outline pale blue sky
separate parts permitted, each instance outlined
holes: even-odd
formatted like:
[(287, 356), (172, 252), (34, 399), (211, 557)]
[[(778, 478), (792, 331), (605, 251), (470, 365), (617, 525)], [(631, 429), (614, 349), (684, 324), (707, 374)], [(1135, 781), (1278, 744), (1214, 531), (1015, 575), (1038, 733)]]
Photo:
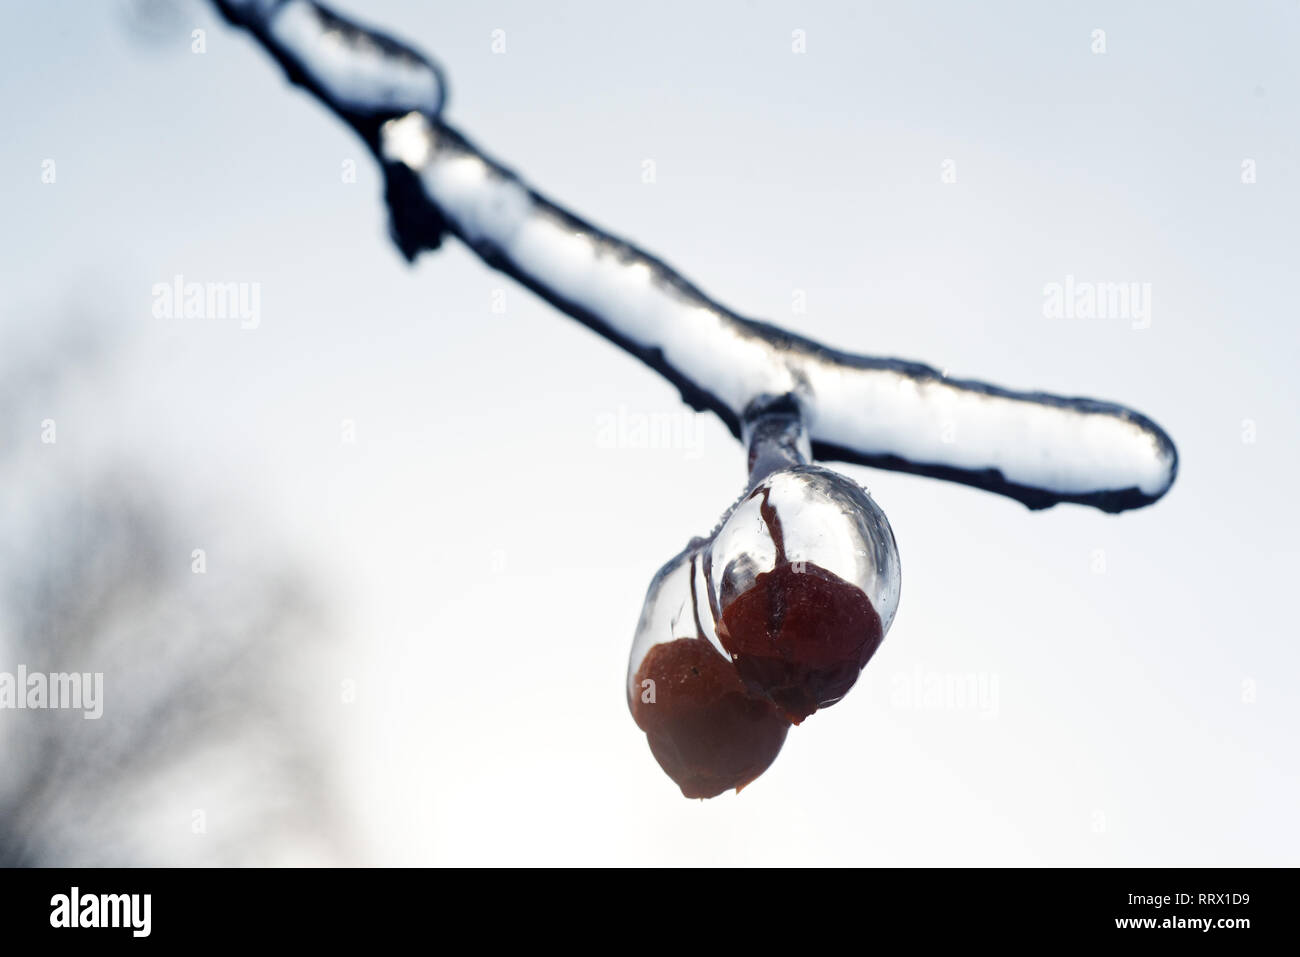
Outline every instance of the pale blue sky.
[[(58, 407), (64, 452), (159, 473), (190, 497), (234, 502), (225, 533), (249, 541), (271, 534), (327, 582), (349, 647), (337, 680), (357, 680), (360, 698), (341, 719), (331, 691), (312, 703), (330, 728), (368, 860), (394, 862), (1294, 865), (1300, 856), (1295, 623), (1298, 313), (1294, 278), (1300, 214), (1300, 3), (890, 3), (424, 4), (368, 2), (363, 15), (438, 58), (451, 80), (448, 120), (551, 197), (664, 257), (727, 305), (847, 349), (916, 359), (1005, 385), (1118, 400), (1151, 415), (1178, 443), (1182, 475), (1164, 502), (1121, 517), (1065, 505), (1041, 514), (969, 489), (852, 467), (891, 518), (903, 563), (902, 601), (892, 632), (848, 699), (793, 731), (776, 765), (741, 796), (686, 803), (654, 763), (622, 700), (625, 659), (645, 588), (657, 567), (713, 524), (743, 483), (742, 452), (716, 423), (703, 419), (688, 448), (604, 448), (601, 417), (678, 411), (675, 393), (653, 374), (452, 245), (408, 268), (386, 238), (379, 180), (360, 143), (284, 78), (252, 42), (192, 3), (151, 31), (128, 27), (127, 3), (17, 5), (0, 40), (6, 135), (0, 153), (3, 336), (39, 340), (51, 318), (74, 309), (128, 344), (115, 374)], [(180, 273), (193, 280), (261, 283), (260, 327), (154, 318), (150, 289)], [(1152, 284), (1152, 324), (1043, 318), (1043, 286), (1066, 278)], [(917, 674), (997, 676), (997, 711), (905, 708), (896, 692)], [(356, 420), (357, 445), (339, 445), (340, 419)], [(189, 52), (193, 28), (206, 29), (206, 53)], [(791, 53), (792, 30), (806, 30), (807, 54)], [(506, 54), (491, 53), (492, 30), (506, 30)], [(793, 290), (806, 291), (808, 313), (792, 315)], [(1105, 29), (1107, 53), (1092, 54), (1092, 30)], [(41, 183), (43, 160), (56, 161), (57, 182)], [(1257, 183), (1242, 183), (1243, 160), (1255, 160)]]

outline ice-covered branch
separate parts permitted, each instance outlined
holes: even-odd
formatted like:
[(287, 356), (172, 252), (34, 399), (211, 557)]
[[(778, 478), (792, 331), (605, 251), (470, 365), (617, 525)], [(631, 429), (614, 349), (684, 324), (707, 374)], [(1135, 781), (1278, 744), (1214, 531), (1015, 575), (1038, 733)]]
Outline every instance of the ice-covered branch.
[(408, 259), (439, 244), (445, 232), (459, 237), (482, 258), (670, 379), (693, 408), (715, 412), (738, 437), (746, 408), (763, 396), (792, 395), (803, 414), (814, 456), (927, 475), (1008, 495), (1035, 509), (1074, 501), (1114, 512), (1149, 504), (1169, 490), (1177, 471), (1177, 452), (1166, 433), (1145, 416), (1115, 403), (1009, 390), (976, 381), (954, 380), (923, 364), (844, 353), (766, 323), (743, 318), (714, 301), (661, 260), (585, 221), (546, 199), (440, 119), (446, 88), (440, 71), (424, 57), (389, 37), (355, 26), (309, 0), (215, 0), (227, 19), (249, 30), (285, 68), (291, 80), (308, 88), (363, 137), (384, 167), (393, 237)]

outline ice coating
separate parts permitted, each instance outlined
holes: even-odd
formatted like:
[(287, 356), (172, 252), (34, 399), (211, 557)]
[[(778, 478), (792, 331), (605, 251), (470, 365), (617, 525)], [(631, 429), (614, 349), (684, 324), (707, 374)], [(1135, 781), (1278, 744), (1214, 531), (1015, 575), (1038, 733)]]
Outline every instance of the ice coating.
[(774, 703), (746, 688), (730, 657), (705, 639), (696, 585), (702, 540), (696, 539), (662, 568), (649, 587), (630, 655), (627, 684), (628, 706), (658, 764), (688, 798), (710, 798), (732, 788), (739, 790), (764, 772), (780, 751), (791, 723)]
[(318, 4), (303, 0), (217, 0), (217, 6), (228, 19), (253, 31), (289, 71), (292, 78), (302, 79), (341, 115), (388, 117), (414, 109), (436, 116), (445, 101), (445, 81), (436, 66), (410, 48), (381, 33), (359, 27)]
[(388, 122), (381, 131), (382, 156), (416, 170), (425, 193), (451, 227), (489, 263), (513, 275), (674, 380), (691, 404), (717, 412), (736, 432), (745, 408), (761, 394), (796, 393), (806, 411), (813, 450), (818, 456), (904, 470), (971, 484), (1014, 497), (1035, 508), (1070, 500), (1117, 512), (1159, 499), (1175, 479), (1177, 459), (1172, 442), (1154, 423), (1129, 409), (1110, 403), (1007, 390), (977, 382), (952, 380), (921, 364), (849, 355), (735, 315), (706, 297), (662, 262), (553, 206), (444, 125), (413, 114)]
[(635, 695), (634, 675), (651, 646), (688, 637), (707, 641), (722, 658), (731, 659), (718, 634), (718, 626), (731, 600), (752, 588), (758, 576), (784, 566), (820, 569), (863, 591), (880, 620), (882, 635), (891, 625), (900, 600), (901, 568), (893, 531), (884, 512), (862, 486), (836, 471), (807, 462), (807, 440), (799, 408), (786, 397), (768, 397), (750, 406), (743, 421), (749, 454), (749, 478), (745, 492), (725, 511), (708, 538), (695, 538), (661, 568), (648, 587), (629, 658), (628, 693)]
[(896, 612), (900, 595), (901, 571), (893, 532), (882, 510), (858, 483), (829, 469), (811, 464), (777, 471), (757, 484), (731, 509), (704, 552), (703, 561), (708, 587), (707, 599), (716, 620), (735, 596), (749, 589), (758, 575), (784, 564), (819, 567), (860, 588), (868, 596), (887, 632)]
[(695, 561), (704, 540), (695, 539), (682, 552), (675, 556), (661, 568), (649, 585), (631, 648), (627, 678), (628, 701), (634, 700), (642, 690), (636, 682), (636, 675), (646, 655), (654, 645), (673, 641), (678, 639), (699, 637), (700, 631), (696, 620), (691, 578), (695, 573)]
[(810, 406), (810, 430), (818, 441), (878, 455), (894, 455), (911, 463), (940, 465), (973, 473), (995, 469), (1008, 484), (1058, 493), (1066, 500), (1107, 491), (1136, 490), (1134, 499), (1156, 500), (1168, 489), (1176, 473), (1177, 456), (1171, 441), (1153, 422), (1126, 408), (1086, 399), (1069, 399), (1038, 393), (1018, 393), (975, 382), (952, 380), (927, 367), (900, 368), (903, 363), (857, 368), (850, 374), (829, 364), (813, 362), (808, 365), (811, 387), (820, 400)]
[[(825, 468), (798, 463), (803, 442), (799, 426), (780, 413), (746, 421), (751, 444), (751, 481), (748, 491), (727, 511), (709, 539), (695, 539), (659, 571), (648, 588), (629, 656), (626, 688), (629, 708), (659, 764), (688, 797), (711, 797), (731, 788), (739, 789), (764, 772), (779, 753), (789, 726), (838, 701), (850, 690), (892, 623), (899, 597), (900, 569), (894, 538), (883, 513), (861, 486)], [(766, 465), (787, 457), (796, 462), (765, 473)]]
[(739, 436), (744, 409), (759, 395), (797, 394), (804, 409), (815, 456), (932, 476), (1010, 496), (1035, 509), (1070, 501), (1114, 512), (1150, 504), (1167, 491), (1177, 475), (1177, 453), (1168, 435), (1149, 419), (1119, 404), (1030, 392), (1015, 392), (975, 381), (952, 381), (927, 365), (839, 352), (768, 324), (743, 318), (716, 303), (661, 260), (605, 232), (545, 199), (439, 119), (444, 94), (437, 67), (395, 40), (353, 26), (308, 0), (216, 0), (228, 19), (250, 30), (287, 69), (363, 135), (385, 167), (394, 238), (408, 258), (439, 244), (445, 230), (460, 237), (484, 260), (631, 353), (673, 382), (693, 408), (712, 410)]
[(707, 392), (735, 417), (758, 394), (789, 392), (797, 385), (792, 374), (771, 362), (770, 344), (684, 282), (665, 265), (540, 198), (512, 174), (489, 161), (445, 125), (432, 123), (421, 114), (412, 114), (387, 122), (381, 130), (381, 156), (416, 170), (426, 194), (452, 229), (489, 263), (512, 274), (561, 307), (642, 357), (676, 370), (694, 383), (708, 383)]

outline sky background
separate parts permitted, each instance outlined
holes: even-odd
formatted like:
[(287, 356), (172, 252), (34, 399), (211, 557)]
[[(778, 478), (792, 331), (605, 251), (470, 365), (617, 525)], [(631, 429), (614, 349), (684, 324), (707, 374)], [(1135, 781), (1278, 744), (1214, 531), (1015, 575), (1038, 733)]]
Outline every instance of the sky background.
[[(162, 490), (214, 570), (259, 554), (311, 578), (326, 605), (332, 652), (272, 678), (329, 753), (348, 862), (390, 864), (1289, 865), (1300, 863), (1296, 583), (1297, 256), (1300, 252), (1300, 3), (964, 3), (339, 4), (435, 57), (451, 81), (447, 120), (549, 197), (659, 255), (729, 307), (847, 350), (926, 361), (959, 377), (1123, 402), (1161, 423), (1181, 453), (1179, 481), (1156, 506), (1117, 516), (1069, 505), (1034, 514), (1012, 501), (922, 478), (849, 467), (890, 517), (903, 563), (902, 601), (890, 634), (848, 698), (792, 731), (776, 764), (741, 795), (687, 802), (655, 763), (624, 702), (625, 662), (647, 583), (692, 535), (706, 534), (744, 485), (743, 451), (715, 419), (690, 413), (657, 375), (482, 264), (455, 241), (408, 267), (387, 238), (380, 176), (361, 143), (202, 3), (17, 4), (0, 39), (5, 134), (0, 153), (0, 350), (64, 362), (68, 316), (82, 337), (110, 342), (112, 360), (78, 369), (13, 428), (27, 497), (62, 476), (109, 468)], [(180, 273), (187, 281), (260, 283), (260, 324), (154, 317), (152, 288)], [(1075, 281), (1150, 283), (1151, 320), (1045, 318), (1044, 286)], [(172, 775), (151, 832), (157, 862), (202, 861), (208, 845), (190, 834), (190, 791), (221, 768)], [(676, 440), (647, 449), (609, 423), (680, 415)], [(984, 701), (919, 702), (911, 689), (976, 677)], [(58, 446), (41, 446), (43, 418), (58, 420)], [(284, 833), (283, 860), (313, 860)]]

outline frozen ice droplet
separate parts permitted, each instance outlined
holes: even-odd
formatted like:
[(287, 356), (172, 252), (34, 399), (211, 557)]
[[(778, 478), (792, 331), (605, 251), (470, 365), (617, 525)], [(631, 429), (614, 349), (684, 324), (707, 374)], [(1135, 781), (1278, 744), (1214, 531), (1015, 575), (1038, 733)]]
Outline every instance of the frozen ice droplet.
[(780, 749), (790, 722), (797, 722), (846, 694), (894, 618), (899, 592), (899, 564), (893, 534), (881, 510), (861, 487), (833, 470), (801, 465), (775, 470), (760, 481), (728, 511), (710, 540), (697, 539), (658, 572), (648, 590), (629, 660), (628, 702), (659, 763), (689, 797), (711, 796), (731, 787), (739, 788), (766, 769)]
[(629, 663), (629, 705), (636, 723), (645, 733), (654, 758), (688, 798), (709, 798), (734, 787), (737, 791), (765, 771), (782, 748), (790, 723), (773, 703), (748, 691), (730, 660), (701, 635), (697, 592), (693, 587), (703, 543), (698, 540), (660, 570), (650, 585)]
[(861, 486), (837, 472), (819, 466), (803, 465), (774, 472), (745, 495), (732, 509), (715, 534), (705, 557), (711, 604), (719, 618), (736, 595), (751, 589), (758, 574), (789, 564), (797, 575), (815, 565), (860, 588), (871, 602), (886, 632), (892, 623), (899, 599), (900, 565), (893, 532), (882, 510)]
[(728, 653), (747, 688), (775, 703), (791, 721), (799, 722), (818, 709), (837, 702), (850, 689), (893, 621), (899, 597), (900, 569), (895, 541), (886, 517), (864, 489), (843, 475), (817, 466), (801, 465), (773, 472), (757, 484), (731, 510), (703, 554), (704, 588), (717, 645)]
[(647, 592), (629, 656), (628, 683), (629, 700), (639, 697), (643, 690), (636, 679), (637, 673), (646, 655), (652, 647), (678, 639), (699, 637), (691, 582), (696, 566), (696, 560), (706, 541), (696, 538), (685, 549), (662, 567), (652, 580)]

